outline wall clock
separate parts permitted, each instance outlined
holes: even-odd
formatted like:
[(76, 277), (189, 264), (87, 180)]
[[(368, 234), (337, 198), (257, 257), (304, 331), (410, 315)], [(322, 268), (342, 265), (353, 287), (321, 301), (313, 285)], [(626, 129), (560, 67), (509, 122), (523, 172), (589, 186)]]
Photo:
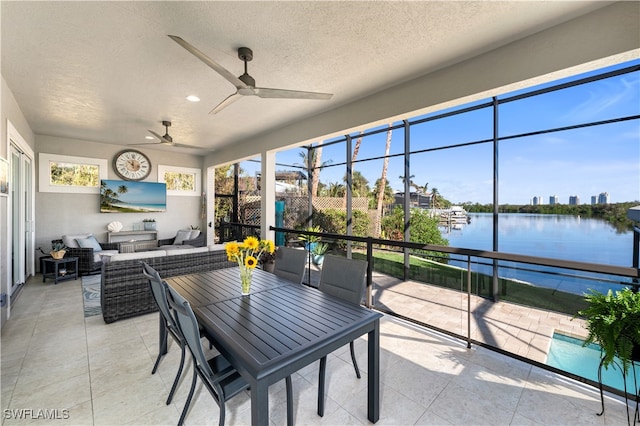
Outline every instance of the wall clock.
[(117, 175), (121, 178), (125, 180), (137, 181), (145, 179), (151, 173), (151, 163), (147, 156), (141, 152), (136, 150), (129, 149), (118, 152), (113, 159), (113, 167)]

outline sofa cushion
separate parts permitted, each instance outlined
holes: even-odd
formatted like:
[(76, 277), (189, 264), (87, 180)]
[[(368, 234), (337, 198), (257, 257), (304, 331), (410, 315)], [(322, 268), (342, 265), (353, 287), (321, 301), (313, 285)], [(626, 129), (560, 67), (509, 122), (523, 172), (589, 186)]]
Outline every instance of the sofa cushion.
[(184, 240), (188, 240), (190, 239), (191, 231), (189, 230), (179, 230), (177, 233), (173, 244), (178, 245), (182, 244)]
[(211, 251), (225, 250), (226, 244), (222, 243), (224, 244), (216, 244), (210, 245), (208, 246), (208, 250)]
[(94, 252), (94, 262), (108, 262), (112, 256), (119, 253), (119, 251), (117, 250), (102, 250), (98, 252)]
[(166, 251), (166, 255), (168, 256), (184, 254), (189, 254), (205, 252), (209, 251), (207, 247), (196, 247), (186, 246), (192, 248), (186, 248), (170, 249)]
[(131, 253), (120, 253), (110, 256), (110, 263), (118, 261), (128, 260), (149, 258), (166, 256), (167, 252), (163, 250), (156, 250), (152, 251), (148, 251)]
[(81, 248), (92, 248), (94, 251), (94, 253), (102, 250), (102, 248), (99, 243), (93, 235), (89, 235), (88, 237), (82, 238), (76, 238), (77, 245)]
[(85, 234), (64, 235), (62, 236), (62, 240), (64, 245), (69, 248), (80, 248), (76, 240), (79, 238), (82, 239), (82, 238), (86, 238), (92, 235), (91, 233), (83, 233)]

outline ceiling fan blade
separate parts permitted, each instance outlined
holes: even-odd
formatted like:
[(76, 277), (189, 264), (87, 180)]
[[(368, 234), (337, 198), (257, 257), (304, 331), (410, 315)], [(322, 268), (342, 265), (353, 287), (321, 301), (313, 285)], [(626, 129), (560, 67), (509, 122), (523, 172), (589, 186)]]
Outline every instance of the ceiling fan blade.
[(242, 96), (240, 93), (236, 92), (225, 99), (214, 108), (211, 110), (209, 114), (215, 114), (230, 105), (237, 100)]
[(290, 90), (280, 89), (264, 88), (260, 88), (256, 87), (254, 90), (254, 94), (262, 98), (278, 98), (301, 99), (328, 100), (334, 95), (327, 93), (311, 92)]
[(147, 130), (152, 134), (153, 134), (156, 138), (160, 140), (161, 143), (168, 144), (173, 144), (173, 142), (168, 140), (162, 136), (155, 132), (151, 130)]
[[(185, 148), (202, 149), (202, 148), (195, 146), (177, 143), (168, 140), (162, 136), (155, 132), (151, 130), (148, 131), (154, 135), (154, 136), (160, 140), (159, 144), (163, 145), (167, 145), (175, 147)], [(150, 143), (140, 143), (138, 144), (130, 144), (133, 145), (153, 145)]]
[(182, 144), (178, 143), (173, 143), (172, 146), (182, 148), (200, 149), (205, 149), (203, 148), (191, 145)]
[(217, 63), (215, 62), (198, 49), (178, 36), (167, 35), (173, 40), (195, 56), (227, 80), (237, 88), (247, 88), (248, 86), (244, 82)]

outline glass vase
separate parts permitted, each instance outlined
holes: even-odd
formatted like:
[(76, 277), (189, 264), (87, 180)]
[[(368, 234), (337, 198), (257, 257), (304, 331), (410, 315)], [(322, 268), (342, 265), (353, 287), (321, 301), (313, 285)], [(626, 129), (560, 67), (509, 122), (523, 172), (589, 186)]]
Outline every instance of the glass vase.
[(240, 269), (241, 287), (241, 293), (242, 295), (246, 295), (250, 294), (251, 285), (252, 273), (251, 269), (245, 267), (241, 267)]

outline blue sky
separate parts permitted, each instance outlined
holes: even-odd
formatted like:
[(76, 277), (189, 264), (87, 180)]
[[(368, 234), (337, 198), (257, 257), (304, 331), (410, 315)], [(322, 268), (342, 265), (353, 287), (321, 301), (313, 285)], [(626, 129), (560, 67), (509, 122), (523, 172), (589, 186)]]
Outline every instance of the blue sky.
[[(541, 196), (546, 205), (550, 196), (557, 195), (560, 203), (568, 203), (569, 196), (579, 195), (581, 204), (589, 203), (592, 195), (608, 191), (611, 203), (640, 200), (640, 120), (623, 122), (502, 141), (499, 148), (499, 203), (528, 204), (532, 196)], [(635, 72), (501, 105), (499, 112), (500, 137), (640, 114), (640, 72)], [(436, 187), (443, 196), (454, 203), (467, 202), (492, 203), (492, 143), (452, 149), (431, 151), (412, 155), (410, 164), (414, 182), (422, 186), (428, 183), (429, 190)], [(413, 126), (411, 132), (412, 150), (433, 148), (453, 144), (490, 139), (492, 135), (492, 115), (489, 108), (466, 114)], [(332, 163), (321, 171), (320, 179), (323, 183), (342, 182), (346, 166), (330, 166), (345, 162), (345, 144), (324, 147), (322, 159)], [(364, 139), (357, 160), (384, 156), (386, 132)], [(402, 190), (403, 157), (390, 158), (387, 178), (393, 190)], [(355, 164), (354, 170), (359, 171), (368, 179), (371, 186), (381, 175), (382, 159)], [(276, 154), (277, 163), (301, 164), (300, 148)], [(401, 129), (392, 132), (391, 154), (403, 152), (405, 135)], [(240, 166), (251, 176), (259, 168), (259, 164), (244, 162)], [(605, 71), (640, 64), (638, 60), (601, 70)], [(277, 166), (277, 170), (286, 170), (284, 166)]]

